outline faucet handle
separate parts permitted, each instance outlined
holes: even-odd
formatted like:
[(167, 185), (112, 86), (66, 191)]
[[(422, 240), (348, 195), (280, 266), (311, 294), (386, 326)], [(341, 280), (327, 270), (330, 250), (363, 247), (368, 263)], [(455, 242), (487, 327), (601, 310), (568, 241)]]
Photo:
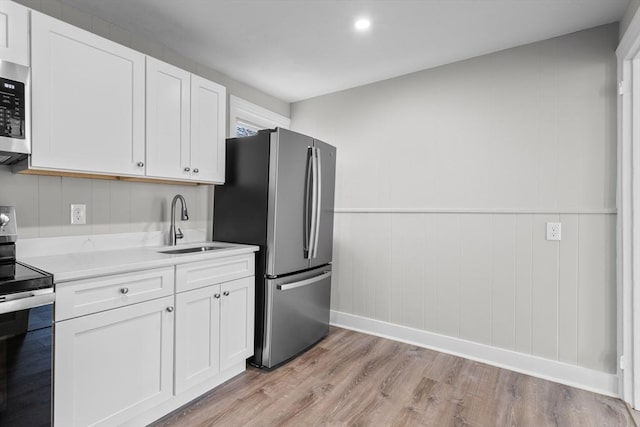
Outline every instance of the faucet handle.
[(177, 228), (178, 231), (175, 234), (176, 241), (177, 239), (181, 239), (184, 238), (184, 234), (182, 232), (180, 228)]

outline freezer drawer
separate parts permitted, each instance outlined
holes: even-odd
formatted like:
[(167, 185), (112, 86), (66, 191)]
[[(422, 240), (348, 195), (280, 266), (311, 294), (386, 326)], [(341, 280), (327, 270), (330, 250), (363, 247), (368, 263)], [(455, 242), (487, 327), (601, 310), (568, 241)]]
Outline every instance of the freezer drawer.
[(330, 295), (331, 289), (331, 265), (308, 272), (283, 278), (266, 280), (265, 334), (261, 365), (269, 368), (287, 360), (311, 346), (328, 334), (329, 328)]

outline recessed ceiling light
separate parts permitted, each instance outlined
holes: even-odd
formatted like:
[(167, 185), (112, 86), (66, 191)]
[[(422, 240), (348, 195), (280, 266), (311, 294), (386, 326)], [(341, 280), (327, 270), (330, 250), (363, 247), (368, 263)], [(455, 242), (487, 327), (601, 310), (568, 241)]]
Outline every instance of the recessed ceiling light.
[(362, 31), (368, 29), (372, 23), (367, 19), (362, 18), (364, 19), (359, 19), (355, 22), (354, 27), (358, 30)]

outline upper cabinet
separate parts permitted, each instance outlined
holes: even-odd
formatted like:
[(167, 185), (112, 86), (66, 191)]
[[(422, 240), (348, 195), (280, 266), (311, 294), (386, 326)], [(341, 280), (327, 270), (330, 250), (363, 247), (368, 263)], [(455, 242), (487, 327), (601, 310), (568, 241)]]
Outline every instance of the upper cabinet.
[(198, 76), (192, 74), (191, 79), (191, 131), (190, 164), (193, 179), (200, 181), (219, 183), (225, 183), (225, 145), (226, 95), (226, 89), (222, 86)]
[[(31, 12), (32, 100), (32, 154), (28, 167), (35, 173), (65, 172), (221, 184), (225, 181), (225, 141), (226, 89), (220, 85), (96, 35), (40, 13)], [(0, 13), (5, 5), (14, 6), (12, 2), (0, 2)]]
[(0, 59), (26, 66), (29, 66), (29, 26), (28, 22), (29, 16), (29, 10), (23, 6), (11, 1), (0, 1)]
[(190, 119), (190, 73), (172, 65), (147, 57), (147, 90), (146, 94), (147, 140), (147, 176), (162, 177), (177, 179), (190, 179), (189, 161)]
[(33, 121), (31, 166), (36, 168), (64, 170), (130, 176), (143, 176), (145, 172), (144, 164), (145, 140), (145, 56), (129, 48), (37, 12), (32, 12), (32, 115)]
[(224, 183), (225, 146), (224, 129), (226, 110), (226, 89), (222, 86), (169, 64), (147, 57), (147, 107), (147, 176), (154, 177), (187, 180), (211, 183)]

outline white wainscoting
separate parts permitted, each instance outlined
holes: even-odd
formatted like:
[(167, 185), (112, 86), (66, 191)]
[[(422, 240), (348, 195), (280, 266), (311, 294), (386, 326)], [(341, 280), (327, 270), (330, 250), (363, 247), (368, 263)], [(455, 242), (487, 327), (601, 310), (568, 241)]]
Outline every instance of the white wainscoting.
[[(581, 213), (493, 212), (475, 212), (448, 210), (441, 212), (398, 212), (392, 213), (336, 208), (332, 310), (341, 313), (336, 323), (377, 333), (381, 324), (396, 326), (383, 333), (396, 338), (412, 341), (525, 372), (609, 394), (616, 394), (618, 388), (611, 383), (616, 376), (616, 345), (615, 214), (608, 210)], [(545, 241), (545, 222), (560, 222), (562, 226), (562, 242)], [(420, 339), (407, 338), (407, 329), (425, 332)], [(368, 319), (364, 326), (353, 325), (344, 319)], [(434, 336), (446, 337), (450, 340), (441, 345), (431, 343)], [(504, 360), (502, 350), (523, 356)], [(473, 345), (449, 346), (454, 338)], [(476, 349), (486, 347), (496, 351), (478, 353)], [(538, 358), (552, 364), (530, 363)], [(569, 365), (576, 369), (558, 369)]]

